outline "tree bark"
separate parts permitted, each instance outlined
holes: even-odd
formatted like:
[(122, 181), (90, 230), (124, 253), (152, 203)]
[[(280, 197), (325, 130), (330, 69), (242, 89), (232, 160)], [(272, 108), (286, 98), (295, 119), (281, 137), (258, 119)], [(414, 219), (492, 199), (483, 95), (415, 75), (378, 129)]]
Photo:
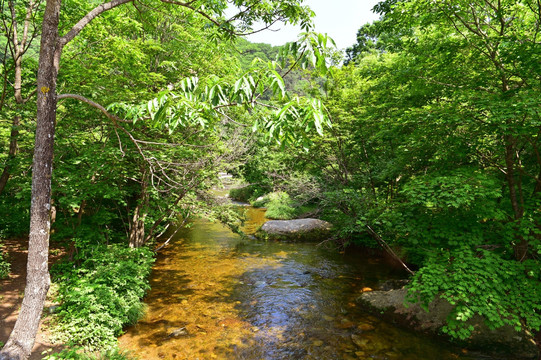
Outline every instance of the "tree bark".
[(30, 227), (28, 253), (27, 274), (25, 293), (20, 312), (13, 330), (6, 344), (0, 353), (0, 360), (18, 360), (27, 359), (30, 355), (38, 329), (43, 307), (50, 283), (48, 268), (48, 256), (50, 223), (49, 221), (51, 189), (51, 182), (56, 113), (56, 84), (60, 54), (61, 49), (58, 45), (58, 25), (61, 0), (48, 0), (44, 11), (37, 83), (37, 116), (35, 144), (32, 173), (32, 195), (30, 214)]
[(131, 223), (130, 229), (129, 240), (129, 248), (139, 248), (143, 246), (145, 242), (145, 223), (146, 215), (145, 209), (147, 204), (148, 198), (146, 175), (144, 173), (141, 187), (141, 191), (134, 213)]
[[(506, 147), (505, 159), (506, 165), (506, 175), (508, 186), (511, 205), (514, 213), (514, 218), (516, 222), (523, 218), (524, 212), (523, 203), (520, 192), (517, 192), (517, 186), (520, 190), (520, 184), (517, 184), (517, 181), (515, 177), (515, 151), (516, 149), (514, 137), (510, 135), (505, 137)], [(525, 240), (523, 236), (517, 235), (516, 243), (513, 247), (516, 261), (522, 261), (527, 257), (529, 245), (527, 240)]]

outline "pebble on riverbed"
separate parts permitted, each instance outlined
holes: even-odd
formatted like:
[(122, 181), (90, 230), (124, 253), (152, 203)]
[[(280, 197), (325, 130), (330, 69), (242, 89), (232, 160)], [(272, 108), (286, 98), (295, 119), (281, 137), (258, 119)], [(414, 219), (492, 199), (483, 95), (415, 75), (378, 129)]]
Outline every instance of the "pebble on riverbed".
[(365, 348), (368, 343), (368, 339), (365, 339), (360, 336), (360, 335), (353, 334), (352, 333), (351, 338), (354, 344), (361, 348)]
[(375, 330), (375, 327), (373, 325), (366, 323), (360, 323), (357, 327), (358, 329), (362, 331), (366, 331), (366, 332)]
[(185, 326), (180, 328), (176, 329), (171, 332), (167, 335), (167, 338), (177, 337), (181, 336), (185, 336), (189, 334)]

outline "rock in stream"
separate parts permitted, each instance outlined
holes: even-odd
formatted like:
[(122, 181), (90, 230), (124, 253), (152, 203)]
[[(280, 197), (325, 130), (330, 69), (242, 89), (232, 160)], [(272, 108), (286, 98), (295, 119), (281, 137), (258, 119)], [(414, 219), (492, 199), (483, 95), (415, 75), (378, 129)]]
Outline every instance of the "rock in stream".
[(315, 242), (324, 240), (329, 237), (332, 224), (318, 219), (308, 218), (303, 219), (285, 220), (272, 220), (265, 223), (256, 234), (257, 237), (267, 240), (275, 240), (291, 242), (308, 242), (313, 241)]
[[(429, 304), (428, 312), (421, 308), (420, 304), (410, 304), (406, 308), (405, 301), (407, 289), (402, 288), (385, 291), (364, 292), (357, 300), (361, 304), (376, 314), (409, 329), (436, 336), (441, 334), (441, 329), (445, 324), (447, 318), (454, 308), (446, 299), (438, 298)], [(490, 330), (484, 323), (482, 318), (478, 316), (470, 320), (469, 324), (473, 325), (475, 329), (472, 335), (465, 345), (466, 348), (488, 352), (496, 356), (505, 356), (505, 359), (539, 359), (539, 352), (532, 335), (525, 332), (516, 332), (511, 326), (505, 326), (495, 330)]]

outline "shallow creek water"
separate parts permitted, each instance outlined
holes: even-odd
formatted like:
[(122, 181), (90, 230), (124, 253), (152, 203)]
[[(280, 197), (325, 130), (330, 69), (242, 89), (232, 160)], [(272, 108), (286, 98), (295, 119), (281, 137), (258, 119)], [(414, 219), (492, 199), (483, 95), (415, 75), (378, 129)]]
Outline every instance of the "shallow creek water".
[[(121, 348), (132, 351), (141, 359), (252, 359), (388, 359), (392, 360), (453, 359), (475, 359), (447, 345), (429, 340), (387, 324), (363, 312), (354, 301), (365, 287), (376, 289), (384, 280), (403, 278), (404, 274), (383, 260), (358, 253), (341, 254), (336, 251), (311, 244), (292, 244), (242, 239), (220, 224), (199, 220), (179, 235), (158, 256), (151, 278), (151, 289), (145, 299), (148, 309), (145, 317), (132, 327), (119, 339)], [(246, 207), (248, 219), (245, 231), (251, 233), (264, 222), (264, 210)]]

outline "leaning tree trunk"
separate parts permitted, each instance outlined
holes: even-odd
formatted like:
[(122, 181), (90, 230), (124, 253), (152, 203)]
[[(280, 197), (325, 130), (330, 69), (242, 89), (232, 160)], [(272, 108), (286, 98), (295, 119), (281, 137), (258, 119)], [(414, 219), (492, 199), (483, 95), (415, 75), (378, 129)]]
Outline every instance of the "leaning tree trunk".
[(29, 358), (34, 343), (47, 292), (50, 284), (48, 269), (48, 253), (50, 224), (49, 220), (54, 137), (55, 133), (56, 101), (56, 84), (60, 54), (60, 47), (58, 41), (58, 25), (61, 0), (49, 0), (46, 5), (43, 21), (37, 85), (37, 117), (34, 154), (32, 173), (32, 195), (30, 215), (30, 226), (26, 285), (24, 299), (14, 328), (6, 344), (0, 353), (0, 360), (20, 360)]

